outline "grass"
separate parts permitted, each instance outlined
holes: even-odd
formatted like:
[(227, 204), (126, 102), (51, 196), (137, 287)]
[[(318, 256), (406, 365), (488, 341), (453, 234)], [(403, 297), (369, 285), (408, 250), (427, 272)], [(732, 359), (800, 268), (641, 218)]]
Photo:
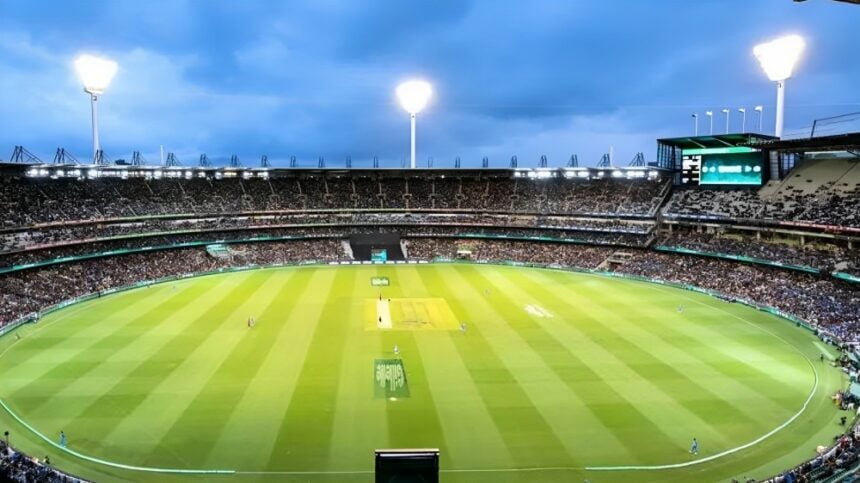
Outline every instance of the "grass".
[[(645, 283), (551, 270), (475, 265), (309, 267), (261, 270), (195, 278), (122, 293), (63, 309), (0, 341), (0, 398), (21, 418), (54, 441), (65, 430), (71, 450), (122, 464), (157, 468), (226, 469), (236, 474), (195, 476), (132, 471), (89, 462), (56, 449), (0, 410), (0, 422), (11, 430), (13, 444), (37, 457), (47, 453), (59, 468), (99, 481), (197, 480), (202, 481), (372, 481), (372, 449), (387, 447), (440, 447), (443, 481), (655, 481), (724, 480), (742, 476), (765, 477), (812, 456), (816, 445), (829, 443), (840, 428), (829, 396), (845, 382), (840, 372), (819, 361), (814, 335), (772, 315), (691, 292)], [(782, 425), (802, 409), (818, 378), (809, 406), (787, 427), (753, 447), (701, 464), (666, 470), (594, 471), (585, 467), (676, 464), (695, 460), (688, 452), (692, 436), (700, 439), (700, 459), (743, 445)], [(406, 372), (409, 397), (389, 398), (375, 396), (375, 360), (395, 358), (395, 344)], [(375, 302), (380, 292), (394, 304), (395, 330), (375, 330)], [(403, 330), (413, 320), (451, 330)], [(391, 287), (371, 287), (373, 276), (389, 277)], [(256, 317), (256, 327), (248, 329), (247, 316)]]

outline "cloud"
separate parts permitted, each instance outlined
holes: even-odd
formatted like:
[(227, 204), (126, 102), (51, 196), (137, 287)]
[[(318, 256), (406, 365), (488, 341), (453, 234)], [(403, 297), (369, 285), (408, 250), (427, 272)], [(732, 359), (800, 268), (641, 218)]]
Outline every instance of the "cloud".
[[(652, 159), (656, 138), (691, 133), (690, 112), (763, 104), (772, 113), (773, 87), (762, 75), (749, 50), (754, 43), (787, 30), (799, 31), (809, 38), (810, 50), (788, 92), (787, 129), (807, 126), (814, 118), (860, 109), (854, 84), (860, 73), (857, 63), (846, 62), (860, 38), (850, 16), (858, 8), (829, 2), (802, 5), (782, 0), (744, 1), (743, 16), (719, 1), (667, 2), (471, 1), (389, 0), (359, 3), (345, 0), (312, 0), (292, 2), (172, 1), (92, 1), (74, 5), (58, 4), (48, 11), (29, 2), (11, 0), (0, 5), (0, 103), (11, 116), (0, 132), (0, 152), (19, 143), (44, 156), (63, 145), (84, 158), (90, 147), (89, 104), (69, 66), (76, 52), (96, 50), (117, 59), (122, 69), (100, 102), (102, 141), (107, 152), (117, 158), (138, 149), (154, 160), (161, 144), (190, 164), (204, 151), (213, 159), (228, 159), (234, 152), (250, 165), (264, 152), (275, 162), (296, 155), (308, 165), (322, 155), (331, 163), (342, 163), (346, 155), (368, 162), (375, 155), (394, 164), (408, 154), (408, 119), (392, 98), (395, 84), (406, 77), (421, 76), (433, 81), (436, 97), (419, 119), (419, 151), (422, 161), (431, 156), (442, 166), (458, 156), (475, 166), (484, 155), (500, 166), (516, 154), (524, 165), (534, 165), (543, 153), (559, 165), (575, 152), (583, 164), (593, 164), (611, 145), (624, 163), (640, 150)], [(764, 29), (760, 19), (765, 16), (771, 20)]]

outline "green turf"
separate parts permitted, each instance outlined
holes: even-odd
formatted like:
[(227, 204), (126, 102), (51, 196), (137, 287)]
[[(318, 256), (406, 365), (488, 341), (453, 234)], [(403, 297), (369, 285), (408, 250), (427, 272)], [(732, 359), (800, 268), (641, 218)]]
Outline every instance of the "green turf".
[[(64, 429), (72, 450), (107, 461), (156, 468), (236, 470), (232, 475), (183, 476), (118, 469), (63, 454), (0, 410), (0, 422), (12, 431), (12, 443), (38, 457), (48, 453), (59, 467), (94, 480), (305, 481), (372, 481), (372, 450), (385, 447), (440, 447), (444, 481), (714, 481), (743, 476), (764, 477), (811, 456), (816, 445), (829, 443), (840, 428), (829, 396), (845, 382), (840, 372), (819, 361), (813, 335), (769, 314), (699, 294), (653, 284), (551, 270), (454, 264), (416, 266), (308, 267), (260, 270), (202, 277), (125, 292), (66, 308), (0, 341), (0, 398), (22, 419), (53, 440)], [(437, 298), (466, 330), (373, 330), (375, 313), (367, 307), (381, 293), (404, 310)], [(676, 469), (597, 471), (585, 467), (676, 464), (696, 459), (687, 453), (692, 436), (700, 439), (700, 459), (749, 443), (779, 426), (801, 410), (818, 375), (818, 387), (807, 409), (789, 426), (753, 447), (701, 464)], [(397, 344), (406, 374), (408, 397), (378, 398), (375, 361), (394, 358)], [(390, 278), (390, 287), (373, 287), (368, 281), (376, 275)], [(247, 316), (256, 317), (256, 327), (248, 329)]]

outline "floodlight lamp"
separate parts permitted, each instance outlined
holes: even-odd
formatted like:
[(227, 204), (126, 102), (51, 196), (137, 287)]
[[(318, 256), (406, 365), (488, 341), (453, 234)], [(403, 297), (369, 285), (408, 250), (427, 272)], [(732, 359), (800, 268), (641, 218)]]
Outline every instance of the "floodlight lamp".
[(770, 80), (779, 82), (789, 78), (805, 47), (805, 43), (802, 37), (795, 35), (789, 35), (764, 43), (760, 44), (754, 47), (753, 52), (759, 61), (763, 69)]
[(754, 109), (755, 111), (762, 112), (763, 110), (763, 106), (761, 105), (756, 105)]
[(430, 84), (421, 80), (412, 80), (401, 83), (396, 89), (396, 94), (401, 105), (405, 110), (411, 114), (416, 114), (425, 108), (432, 94), (432, 88)]
[(713, 112), (711, 111), (707, 111), (705, 112), (706, 116), (712, 116), (713, 114)]
[(723, 113), (727, 114), (731, 111), (729, 109), (725, 108), (720, 111)]
[(85, 91), (93, 95), (99, 95), (104, 92), (117, 72), (117, 63), (111, 60), (90, 55), (86, 54), (79, 56), (74, 62), (75, 68), (82, 83)]
[(744, 108), (738, 108), (738, 112), (745, 113), (746, 111), (746, 109)]

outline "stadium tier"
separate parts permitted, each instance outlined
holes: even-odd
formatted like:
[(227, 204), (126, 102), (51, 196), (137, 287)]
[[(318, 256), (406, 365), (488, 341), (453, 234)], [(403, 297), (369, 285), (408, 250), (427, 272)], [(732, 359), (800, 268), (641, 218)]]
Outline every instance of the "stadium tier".
[[(44, 392), (64, 393), (62, 367), (29, 363), (31, 352), (15, 351), (13, 332), (46, 347), (59, 343), (54, 330), (89, 330), (67, 305), (128, 300), (130, 318), (138, 308), (163, 318), (189, 311), (189, 332), (160, 349), (141, 339), (141, 353), (175, 349), (196, 360), (182, 340), (203, 343), (205, 317), (192, 318), (195, 300), (211, 319), (252, 304), (227, 290), (227, 285), (255, 294), (274, 283), (287, 288), (267, 294), (270, 306), (255, 308), (246, 328), (265, 325), (270, 311), (300, 304), (297, 293), (307, 289), (354, 291), (361, 303), (353, 307), (335, 295), (307, 309), (310, 318), (321, 317), (319, 309), (374, 314), (371, 321), (397, 330), (455, 330), (477, 338), (483, 332), (546, 363), (562, 385), (581, 379), (596, 385), (586, 396), (585, 427), (606, 416), (599, 409), (623, 405), (622, 420), (656, 431), (658, 440), (674, 440), (666, 429), (648, 426), (653, 410), (625, 406), (636, 383), (621, 390), (600, 378), (657, 377), (639, 389), (660, 395), (654, 404), (675, 404), (695, 422), (704, 417), (685, 398), (726, 410), (726, 429), (712, 422), (706, 434), (720, 441), (714, 459), (743, 450), (753, 435), (732, 425), (728, 406), (759, 399), (757, 380), (773, 394), (760, 402), (782, 420), (745, 421), (760, 434), (784, 423), (804, 398), (820, 402), (839, 389), (840, 409), (856, 403), (839, 370), (857, 375), (848, 355), (860, 340), (860, 271), (857, 161), (831, 156), (798, 165), (784, 180), (747, 190), (679, 187), (660, 169), (633, 176), (598, 170), (355, 170), (128, 170), (89, 175), (86, 168), (4, 166), (0, 175), (0, 327), (10, 348), (9, 371), (32, 371), (34, 382), (12, 378), (8, 411), (37, 418), (51, 405)], [(855, 438), (849, 434), (814, 459), (793, 440), (777, 441), (778, 453), (754, 453), (755, 462), (737, 455), (736, 466), (717, 464), (707, 468), (729, 478), (747, 470), (766, 477), (783, 468), (810, 460), (792, 474), (834, 474), (853, 465)], [(727, 342), (732, 337), (708, 324), (734, 319), (733, 331), (747, 335), (771, 349), (801, 342), (792, 324), (748, 320), (747, 305), (810, 329), (801, 362), (831, 353), (820, 341), (838, 344), (832, 372), (815, 372), (812, 393), (797, 390), (808, 382), (804, 367), (788, 368), (789, 353), (761, 353), (757, 369), (728, 353), (749, 354), (750, 347), (702, 343), (702, 334)], [(486, 340), (441, 344), (446, 357), (466, 357), (451, 373), (472, 380), (507, 448), (499, 451), (512, 459), (508, 410), (485, 398), (507, 374)], [(583, 334), (611, 316), (614, 304), (670, 332), (659, 340), (626, 321), (598, 336), (584, 352), (624, 371), (606, 375), (581, 360), (574, 370), (548, 357), (572, 357), (553, 337), (581, 340)], [(553, 431), (541, 432), (558, 408), (538, 402), (518, 405), (538, 436), (524, 444), (549, 445), (539, 459), (549, 479), (590, 475), (585, 463), (559, 470)], [(292, 333), (309, 375), (320, 371), (331, 354), (313, 344), (317, 336), (336, 351), (346, 344), (330, 326), (316, 333)], [(510, 328), (480, 326), (466, 296), (484, 297), (496, 315), (523, 309), (497, 293), (520, 291), (528, 321), (511, 322)], [(126, 346), (131, 340), (121, 327), (100, 327), (127, 308), (120, 302), (91, 312), (105, 319), (92, 323), (111, 334), (91, 347), (110, 357), (113, 341)], [(341, 467), (309, 452), (325, 445), (310, 436), (307, 447), (283, 458), (296, 462), (299, 474), (313, 474), (316, 463), (337, 473)], [(577, 329), (538, 325), (574, 299), (583, 319)], [(833, 421), (837, 410), (820, 404), (811, 417), (815, 425), (796, 440), (807, 444)], [(658, 382), (687, 380), (678, 363), (704, 367), (690, 382), (701, 395), (673, 393)], [(556, 269), (557, 275), (510, 275), (478, 268), (499, 264)], [(627, 301), (622, 294), (639, 290), (632, 280), (707, 293), (702, 299), (649, 288)], [(112, 475), (60, 454), (63, 469), (99, 480)], [(52, 482), (67, 477), (17, 453), (17, 465)], [(618, 451), (647, 466), (667, 456), (660, 452), (641, 454), (614, 439)], [(679, 332), (663, 320), (701, 314), (703, 326)], [(740, 399), (726, 402), (697, 381), (710, 375), (721, 390), (736, 389)], [(130, 402), (105, 388), (103, 397), (135, 410), (152, 396), (139, 394)], [(416, 351), (416, 340), (384, 336), (384, 344), (394, 345), (393, 365), (401, 349)], [(85, 358), (72, 362), (68, 370), (82, 378), (101, 364)], [(370, 289), (340, 280), (356, 272), (374, 282)], [(164, 377), (186, 360), (165, 352)], [(423, 378), (433, 378), (433, 369), (408, 372), (418, 392)], [(602, 420), (615, 439), (626, 433), (619, 421)], [(579, 449), (608, 467), (615, 459), (583, 447)], [(657, 356), (638, 344), (639, 336), (670, 354)], [(257, 345), (228, 356), (253, 361)], [(147, 307), (136, 298), (158, 297), (165, 308)], [(155, 460), (176, 470), (185, 463), (168, 456)], [(293, 409), (316, 424), (318, 417), (309, 406)], [(129, 322), (133, 334), (162, 330)], [(146, 467), (130, 447), (116, 452)], [(469, 282), (456, 286), (440, 280), (442, 273)], [(278, 475), (280, 461), (273, 457), (262, 465)], [(300, 379), (295, 389), (300, 392), (321, 383)], [(391, 406), (410, 391), (385, 393)], [(272, 436), (274, 448), (285, 447), (283, 431)], [(133, 368), (118, 385), (141, 380)], [(91, 451), (104, 451), (101, 442), (81, 442)], [(785, 379), (769, 378), (777, 366), (785, 368)], [(97, 400), (79, 414), (104, 410)], [(337, 356), (349, 367), (352, 348)], [(526, 396), (517, 391), (504, 393), (512, 401)], [(321, 268), (286, 268), (257, 271), (247, 269), (295, 266)], [(686, 481), (692, 473), (678, 473), (673, 481)], [(633, 477), (623, 466), (618, 482)], [(407, 285), (422, 293), (415, 298), (404, 290)], [(326, 420), (333, 428), (354, 423)], [(711, 307), (713, 296), (730, 303)], [(187, 400), (189, 407), (205, 404), (202, 399)], [(90, 343), (80, 336), (80, 354)], [(452, 464), (443, 450), (442, 466)], [(337, 445), (323, 451), (345, 452)]]

